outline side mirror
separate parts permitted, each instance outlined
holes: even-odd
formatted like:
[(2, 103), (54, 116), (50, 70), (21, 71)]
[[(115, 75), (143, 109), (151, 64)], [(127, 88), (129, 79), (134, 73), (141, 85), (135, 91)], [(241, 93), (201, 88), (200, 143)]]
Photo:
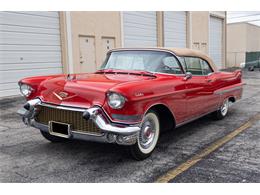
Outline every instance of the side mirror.
[(188, 80), (192, 78), (192, 73), (190, 72), (186, 72), (185, 76), (183, 80), (187, 81)]

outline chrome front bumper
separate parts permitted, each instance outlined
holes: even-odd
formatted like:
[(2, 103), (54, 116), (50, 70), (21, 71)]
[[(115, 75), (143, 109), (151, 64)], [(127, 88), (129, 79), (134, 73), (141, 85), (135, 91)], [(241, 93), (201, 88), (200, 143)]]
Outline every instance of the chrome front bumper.
[(100, 107), (93, 107), (88, 109), (74, 108), (61, 106), (51, 105), (43, 103), (40, 99), (34, 99), (27, 102), (24, 106), (24, 108), (22, 108), (16, 112), (23, 117), (23, 122), (27, 125), (37, 128), (45, 132), (49, 132), (49, 126), (35, 121), (35, 116), (37, 112), (36, 111), (35, 106), (39, 105), (43, 105), (58, 108), (56, 109), (74, 110), (81, 111), (86, 119), (87, 120), (92, 120), (95, 124), (101, 131), (101, 134), (99, 135), (88, 133), (84, 133), (73, 131), (71, 131), (69, 139), (77, 139), (89, 141), (105, 142), (110, 143), (115, 143), (123, 145), (131, 145), (136, 143), (137, 137), (140, 130), (139, 124), (132, 126), (125, 124), (121, 124), (119, 125), (109, 122), (102, 111)]

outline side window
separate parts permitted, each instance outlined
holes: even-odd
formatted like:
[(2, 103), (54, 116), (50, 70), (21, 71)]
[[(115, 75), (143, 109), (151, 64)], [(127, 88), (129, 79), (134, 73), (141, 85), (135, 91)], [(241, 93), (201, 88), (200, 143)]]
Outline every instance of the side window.
[(207, 63), (209, 62), (204, 61), (206, 60), (200, 59), (201, 67), (202, 67), (203, 75), (207, 75), (213, 72), (209, 64)]
[(194, 75), (203, 75), (202, 66), (201, 68), (200, 58), (192, 57), (185, 57), (186, 68), (186, 72), (190, 72)]
[(178, 55), (178, 58), (183, 68), (187, 67), (186, 66), (185, 62), (184, 57), (179, 57)]
[(173, 56), (167, 56), (162, 59), (162, 66), (160, 72), (164, 73), (175, 74), (183, 74), (182, 70), (179, 63), (175, 57)]

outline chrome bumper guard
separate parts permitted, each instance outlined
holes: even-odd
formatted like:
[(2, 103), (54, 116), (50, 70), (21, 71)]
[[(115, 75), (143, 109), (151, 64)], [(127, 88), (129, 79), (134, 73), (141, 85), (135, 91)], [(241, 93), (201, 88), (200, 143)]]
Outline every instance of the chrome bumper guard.
[[(77, 139), (81, 140), (101, 142), (112, 143), (116, 143), (122, 145), (132, 145), (136, 143), (137, 138), (140, 128), (138, 124), (134, 126), (126, 125), (121, 125), (119, 126), (115, 124), (107, 122), (102, 111), (100, 107), (94, 107), (87, 109), (79, 109), (84, 111), (85, 116), (87, 112), (88, 117), (83, 117), (89, 120), (93, 120), (96, 125), (101, 130), (102, 134), (98, 135), (86, 133), (82, 133), (71, 130), (69, 139)], [(39, 129), (45, 132), (49, 132), (49, 126), (39, 123), (34, 120), (36, 112), (35, 106), (40, 105), (48, 105), (43, 103), (42, 103), (40, 99), (34, 99), (27, 102), (23, 107), (16, 112), (23, 117), (23, 121), (26, 125), (34, 127)], [(72, 109), (74, 108), (59, 106), (53, 106), (59, 109)]]

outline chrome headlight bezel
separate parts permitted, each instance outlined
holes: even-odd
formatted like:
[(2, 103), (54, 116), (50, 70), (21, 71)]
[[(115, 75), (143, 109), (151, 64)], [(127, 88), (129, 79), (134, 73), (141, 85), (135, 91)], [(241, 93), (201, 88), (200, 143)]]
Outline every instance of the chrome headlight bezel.
[(126, 98), (122, 95), (118, 93), (114, 92), (109, 92), (108, 94), (107, 92), (108, 104), (112, 109), (120, 109), (124, 107), (126, 100)]
[(30, 85), (23, 83), (19, 83), (20, 89), (21, 94), (25, 97), (29, 97), (32, 93), (34, 90)]

